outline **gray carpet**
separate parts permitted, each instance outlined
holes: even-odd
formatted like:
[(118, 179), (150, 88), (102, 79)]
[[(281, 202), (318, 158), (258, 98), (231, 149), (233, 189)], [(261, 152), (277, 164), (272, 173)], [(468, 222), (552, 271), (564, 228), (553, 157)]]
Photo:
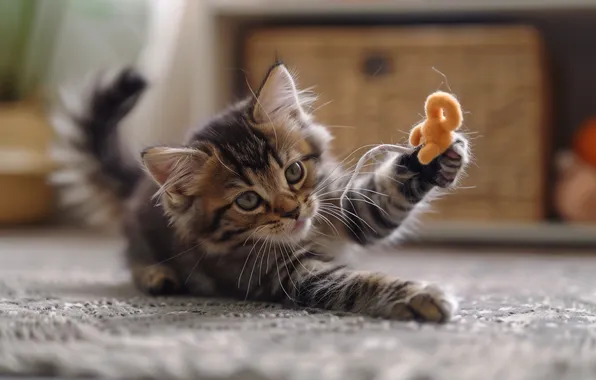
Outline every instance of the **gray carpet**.
[(14, 375), (74, 377), (228, 379), (372, 379), (379, 380), (484, 379), (596, 379), (596, 256), (549, 256), (482, 252), (474, 255), (454, 252), (415, 251), (363, 257), (362, 266), (412, 278), (419, 278), (447, 284), (461, 297), (461, 310), (456, 320), (445, 326), (423, 326), (413, 323), (398, 323), (310, 310), (286, 310), (276, 306), (194, 299), (153, 299), (140, 296), (131, 287), (118, 255), (121, 243), (118, 239), (70, 234), (32, 231), (27, 233), (3, 233), (0, 237), (0, 375)]

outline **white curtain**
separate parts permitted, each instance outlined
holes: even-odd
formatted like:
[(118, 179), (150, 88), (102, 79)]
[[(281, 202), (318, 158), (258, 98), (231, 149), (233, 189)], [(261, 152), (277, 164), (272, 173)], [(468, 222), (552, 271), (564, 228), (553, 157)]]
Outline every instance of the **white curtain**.
[(132, 152), (136, 152), (148, 145), (182, 142), (187, 129), (208, 115), (212, 107), (213, 94), (201, 93), (201, 88), (205, 87), (209, 88), (209, 81), (214, 80), (205, 74), (212, 71), (208, 66), (213, 64), (214, 56), (201, 57), (201, 52), (213, 50), (207, 45), (211, 39), (209, 34), (211, 30), (210, 19), (204, 0), (150, 0), (148, 42), (140, 56), (139, 66), (150, 81), (150, 88), (127, 120), (125, 127), (125, 141)]
[[(137, 60), (140, 52), (147, 42), (148, 24), (148, 16), (150, 8), (149, 0), (53, 0), (47, 1), (39, 1), (39, 11), (34, 41), (39, 40), (33, 44), (34, 50), (49, 43), (46, 30), (55, 22), (59, 22), (53, 48), (51, 66), (47, 74), (50, 87), (54, 88), (66, 85), (73, 85), (94, 71), (132, 63)], [(56, 12), (61, 12), (61, 17), (52, 16)]]
[(137, 157), (140, 150), (147, 145), (181, 142), (187, 129), (209, 114), (213, 104), (213, 94), (200, 93), (203, 87), (212, 88), (209, 74), (214, 57), (201, 55), (201, 51), (211, 51), (212, 27), (205, 0), (43, 0), (42, 5), (42, 19), (52, 23), (46, 15), (57, 10), (58, 5), (62, 10), (50, 67), (47, 74), (50, 87), (75, 85), (89, 74), (99, 69), (118, 67), (135, 63), (150, 81), (150, 87), (138, 105), (125, 121), (122, 129), (124, 145)]

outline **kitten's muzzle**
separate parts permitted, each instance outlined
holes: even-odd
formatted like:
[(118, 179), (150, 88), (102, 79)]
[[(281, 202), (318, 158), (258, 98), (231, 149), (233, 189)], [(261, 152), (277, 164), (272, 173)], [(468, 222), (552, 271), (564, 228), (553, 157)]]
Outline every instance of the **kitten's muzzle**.
[(275, 197), (273, 205), (274, 205), (273, 211), (277, 214), (282, 218), (286, 218), (297, 219), (300, 215), (300, 205), (294, 197), (289, 195), (284, 194), (280, 194)]
[(300, 208), (299, 206), (294, 209), (288, 212), (283, 213), (279, 213), (280, 217), (285, 218), (298, 219), (300, 215)]

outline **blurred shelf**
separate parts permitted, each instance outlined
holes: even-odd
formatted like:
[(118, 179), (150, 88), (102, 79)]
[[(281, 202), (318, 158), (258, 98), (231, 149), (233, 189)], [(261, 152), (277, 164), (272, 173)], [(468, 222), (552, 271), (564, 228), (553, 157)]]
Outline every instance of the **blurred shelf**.
[(591, 226), (585, 225), (568, 225), (560, 223), (526, 224), (468, 223), (434, 223), (417, 231), (415, 241), (426, 242), (491, 243), (557, 245), (572, 245), (593, 246), (596, 250), (596, 225)]
[(216, 15), (232, 17), (269, 16), (303, 16), (348, 15), (361, 16), (372, 15), (430, 13), (474, 13), (523, 12), (582, 11), (591, 10), (596, 12), (596, 0), (453, 0), (449, 1), (441, 0), (399, 0), (387, 1), (363, 0), (359, 1), (287, 0), (208, 0), (210, 8)]

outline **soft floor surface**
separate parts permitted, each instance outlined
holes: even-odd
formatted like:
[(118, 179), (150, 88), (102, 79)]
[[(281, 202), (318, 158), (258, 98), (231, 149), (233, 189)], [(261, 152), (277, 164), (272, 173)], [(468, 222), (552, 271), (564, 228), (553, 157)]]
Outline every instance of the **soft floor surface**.
[(596, 257), (525, 255), (412, 251), (364, 258), (363, 266), (410, 278), (424, 279), (449, 285), (461, 298), (461, 312), (452, 323), (440, 327), (410, 323), (400, 323), (308, 310), (287, 310), (274, 306), (187, 298), (157, 299), (140, 296), (131, 288), (118, 256), (121, 242), (115, 239), (59, 233), (0, 234), (0, 375), (16, 375), (78, 377), (82, 376), (211, 379), (374, 379), (381, 380), (484, 379), (589, 379), (596, 378)]

